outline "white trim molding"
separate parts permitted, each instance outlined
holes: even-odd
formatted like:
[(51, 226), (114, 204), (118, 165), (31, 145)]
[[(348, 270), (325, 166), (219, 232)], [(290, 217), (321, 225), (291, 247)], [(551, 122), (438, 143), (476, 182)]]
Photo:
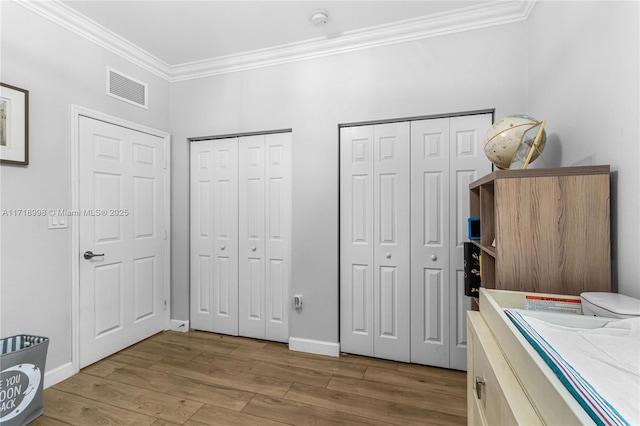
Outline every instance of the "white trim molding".
[(75, 373), (74, 367), (72, 362), (69, 362), (62, 365), (52, 369), (45, 372), (43, 388), (45, 389), (58, 383), (74, 375)]
[(167, 63), (76, 11), (59, 0), (40, 1), (28, 0), (13, 0), (15, 2), (121, 57), (171, 82), (188, 80), (272, 66), (400, 43), (412, 41), (523, 21), (527, 19), (537, 0), (497, 0), (453, 11), (440, 13), (344, 33), (332, 38), (323, 37), (296, 43), (193, 62), (171, 65)]
[(340, 349), (339, 343), (322, 341), (300, 338), (290, 337), (289, 342), (289, 350), (336, 357), (339, 357)]

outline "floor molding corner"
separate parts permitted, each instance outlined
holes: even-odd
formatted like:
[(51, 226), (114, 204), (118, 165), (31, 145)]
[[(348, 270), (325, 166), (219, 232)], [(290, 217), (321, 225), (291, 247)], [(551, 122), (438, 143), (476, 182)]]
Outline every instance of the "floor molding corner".
[(45, 372), (44, 377), (44, 389), (54, 385), (74, 375), (75, 374), (74, 369), (72, 362), (67, 363), (62, 365), (51, 370)]
[(289, 340), (289, 349), (293, 351), (297, 351), (321, 355), (325, 355), (335, 357), (339, 357), (340, 349), (339, 343), (330, 342), (307, 339), (291, 337)]

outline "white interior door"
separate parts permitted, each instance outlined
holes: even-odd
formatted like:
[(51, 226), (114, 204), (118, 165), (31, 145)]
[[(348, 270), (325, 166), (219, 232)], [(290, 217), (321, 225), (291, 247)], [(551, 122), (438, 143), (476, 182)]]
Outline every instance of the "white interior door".
[(374, 353), (376, 357), (406, 362), (410, 361), (410, 262), (410, 187), (409, 158), (410, 154), (409, 133), (409, 122), (401, 122), (378, 125), (374, 128), (374, 226)]
[(289, 337), (289, 310), (291, 227), (291, 133), (277, 133), (273, 134), (248, 136), (239, 138), (239, 260), (240, 264), (239, 281), (239, 332), (242, 336), (287, 342)]
[(347, 127), (341, 129), (341, 273), (341, 345), (343, 351), (401, 361), (409, 361), (410, 352), (409, 315), (410, 287), (409, 238), (409, 122), (369, 126)]
[(450, 154), (449, 133), (450, 118), (418, 120), (411, 123), (411, 201), (411, 256), (412, 270), (411, 299), (411, 362), (449, 368), (449, 330), (450, 326), (449, 313), (450, 250), (449, 246), (450, 234), (449, 230), (450, 218), (449, 158)]
[(291, 281), (291, 193), (292, 189), (291, 170), (292, 165), (291, 132), (192, 142), (191, 150), (191, 324), (197, 329), (242, 336), (286, 342), (289, 338), (289, 292)]
[(162, 330), (164, 326), (165, 247), (166, 234), (164, 212), (165, 181), (164, 174), (164, 142), (162, 138), (93, 119), (79, 117), (79, 216), (80, 254), (79, 326), (80, 367), (83, 367)]
[(469, 194), (469, 183), (493, 171), (491, 165), (485, 155), (483, 146), (486, 134), (492, 123), (492, 114), (479, 114), (475, 115), (452, 117), (450, 121), (450, 171), (449, 190), (451, 194), (450, 203), (450, 218), (455, 221), (449, 226), (450, 238), (449, 251), (450, 263), (449, 311), (450, 335), (450, 368), (462, 370), (466, 370), (466, 354), (467, 344), (466, 311), (470, 309), (470, 298), (464, 295), (464, 241), (468, 240)]
[(491, 171), (491, 165), (482, 152), (484, 136), (491, 125), (491, 114), (341, 128), (340, 140), (340, 247), (341, 349), (346, 352), (462, 370), (466, 369), (466, 326), (465, 313), (469, 306), (469, 298), (464, 295), (463, 242), (467, 239), (468, 187), (472, 181)]
[(191, 224), (190, 228), (191, 260), (191, 312), (190, 319), (192, 328), (234, 335), (238, 335), (238, 218), (237, 214), (238, 194), (238, 182), (237, 171), (238, 151), (236, 138), (191, 142)]
[(265, 197), (264, 135), (256, 135), (240, 138), (239, 143), (239, 265), (239, 333), (243, 336), (257, 338), (264, 338), (266, 317), (265, 308)]
[(374, 356), (374, 290), (373, 285), (374, 277), (374, 202), (373, 198), (374, 184), (373, 126), (341, 127), (340, 134), (340, 339), (341, 351), (368, 356)]
[(287, 342), (290, 336), (289, 322), (291, 275), (292, 171), (292, 158), (291, 133), (278, 133), (265, 135), (265, 286), (265, 313), (266, 317), (265, 332), (265, 339), (274, 341)]

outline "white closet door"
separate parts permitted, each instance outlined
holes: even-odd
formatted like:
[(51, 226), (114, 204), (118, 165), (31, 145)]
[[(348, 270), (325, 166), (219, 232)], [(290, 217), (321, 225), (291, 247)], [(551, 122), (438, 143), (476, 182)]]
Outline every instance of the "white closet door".
[(213, 331), (213, 286), (212, 282), (213, 266), (213, 219), (212, 215), (213, 161), (213, 146), (212, 141), (191, 142), (190, 149), (191, 178), (190, 187), (190, 305), (190, 326), (196, 329), (208, 331)]
[(291, 133), (274, 134), (191, 142), (191, 324), (194, 329), (286, 342), (289, 338), (289, 290), (291, 282), (291, 256), (292, 172)]
[(450, 254), (449, 242), (450, 236), (449, 227), (450, 219), (449, 158), (450, 154), (449, 137), (449, 118), (415, 121), (411, 123), (411, 174), (412, 178), (411, 247), (412, 280), (411, 297), (411, 362), (449, 368), (449, 302), (450, 294), (449, 290), (450, 274), (449, 268)]
[(464, 295), (464, 255), (463, 244), (468, 238), (469, 196), (469, 184), (475, 180), (491, 172), (491, 164), (486, 157), (483, 150), (483, 145), (486, 133), (492, 123), (492, 114), (477, 115), (454, 117), (450, 119), (450, 171), (451, 175), (449, 190), (451, 194), (450, 207), (450, 218), (455, 221), (450, 228), (450, 281), (449, 296), (450, 304), (449, 308), (450, 336), (450, 368), (462, 370), (466, 370), (466, 353), (467, 345), (466, 322), (466, 311), (470, 309), (470, 298)]
[(265, 213), (265, 174), (264, 135), (242, 137), (239, 140), (239, 207), (238, 211), (239, 223), (239, 334), (246, 337), (264, 338), (265, 328)]
[(374, 247), (374, 356), (406, 362), (410, 362), (410, 313), (407, 309), (410, 305), (410, 225), (409, 122), (378, 125), (374, 128)]
[(291, 277), (291, 159), (291, 133), (274, 134), (239, 137), (239, 189), (238, 215), (239, 222), (239, 334), (243, 336), (285, 342), (289, 340), (289, 292)]
[(191, 143), (191, 309), (190, 321), (192, 327), (196, 329), (238, 335), (238, 221), (237, 217), (238, 191), (237, 167), (238, 155), (236, 138), (194, 142)]
[(342, 351), (409, 362), (410, 350), (409, 321), (410, 281), (409, 258), (409, 122), (378, 125), (341, 128), (341, 245), (341, 344)]
[(238, 153), (237, 138), (213, 140), (214, 154), (213, 179), (213, 250), (214, 254), (213, 267), (213, 289), (214, 311), (213, 328), (215, 332), (234, 335), (238, 335), (238, 218), (237, 214), (238, 196), (238, 178), (237, 173)]
[(266, 321), (264, 338), (268, 340), (287, 342), (290, 336), (289, 323), (289, 290), (291, 282), (291, 242), (292, 182), (291, 178), (292, 166), (291, 133), (278, 133), (265, 136), (265, 279), (265, 309)]
[(341, 127), (340, 144), (340, 337), (341, 351), (369, 356), (374, 356), (373, 338), (374, 332), (373, 282), (374, 270), (373, 251), (374, 246), (373, 201), (374, 183), (373, 126)]
[(475, 179), (490, 172), (491, 165), (482, 152), (484, 136), (491, 123), (491, 114), (478, 115), (346, 128), (341, 129), (340, 227), (341, 347), (347, 352), (449, 368), (466, 370), (466, 326), (465, 313), (469, 306), (469, 298), (464, 296), (463, 243), (467, 238), (468, 186)]

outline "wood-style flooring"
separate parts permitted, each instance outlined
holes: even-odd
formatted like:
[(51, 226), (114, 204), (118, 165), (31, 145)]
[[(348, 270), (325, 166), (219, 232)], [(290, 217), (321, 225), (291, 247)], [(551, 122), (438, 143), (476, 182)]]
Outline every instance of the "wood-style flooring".
[(45, 390), (43, 396), (44, 414), (31, 425), (174, 425), (273, 425), (278, 424), (301, 425), (410, 425), (466, 425), (466, 373), (462, 372), (343, 354), (338, 358), (315, 355), (291, 351), (283, 344), (195, 331), (186, 333), (166, 332), (158, 334), (81, 370), (78, 374)]

